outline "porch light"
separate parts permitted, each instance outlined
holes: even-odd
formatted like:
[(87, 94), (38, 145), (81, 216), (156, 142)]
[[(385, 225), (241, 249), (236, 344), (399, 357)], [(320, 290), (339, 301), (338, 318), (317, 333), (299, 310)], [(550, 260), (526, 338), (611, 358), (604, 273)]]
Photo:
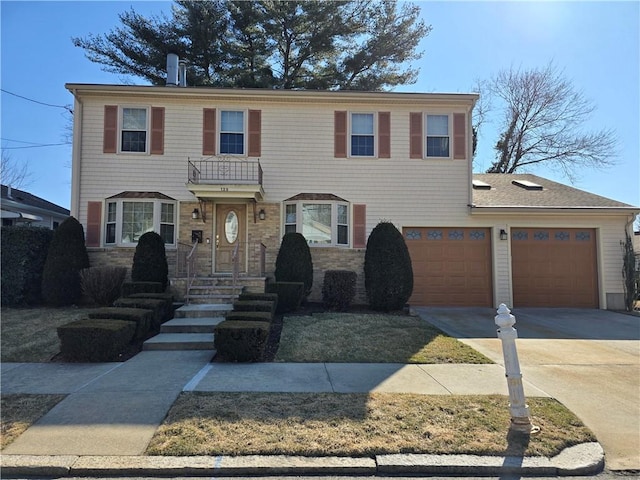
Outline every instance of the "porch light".
[(194, 208), (193, 212), (192, 210), (192, 219), (199, 219), (200, 217), (200, 213), (198, 209), (197, 208)]
[(508, 240), (508, 235), (506, 231), (507, 230), (501, 229), (500, 232), (500, 240)]
[(258, 216), (261, 221), (265, 220), (266, 216), (266, 213), (264, 209), (261, 209), (259, 212)]

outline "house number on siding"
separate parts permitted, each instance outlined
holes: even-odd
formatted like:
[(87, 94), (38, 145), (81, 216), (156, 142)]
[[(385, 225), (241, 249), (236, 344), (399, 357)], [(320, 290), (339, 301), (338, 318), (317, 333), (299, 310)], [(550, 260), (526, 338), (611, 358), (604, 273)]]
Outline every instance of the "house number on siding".
[(230, 191), (229, 190), (228, 187), (221, 187), (221, 191), (226, 192)]

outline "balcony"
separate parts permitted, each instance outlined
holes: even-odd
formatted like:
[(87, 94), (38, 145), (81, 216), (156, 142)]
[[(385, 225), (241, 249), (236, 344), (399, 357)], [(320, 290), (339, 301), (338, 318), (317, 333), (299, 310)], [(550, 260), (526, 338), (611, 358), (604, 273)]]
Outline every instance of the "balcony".
[(264, 193), (262, 184), (263, 178), (262, 168), (258, 160), (230, 159), (226, 157), (209, 157), (205, 159), (188, 159), (188, 175), (187, 188), (196, 196), (202, 199), (207, 198), (252, 199), (259, 201), (263, 199)]

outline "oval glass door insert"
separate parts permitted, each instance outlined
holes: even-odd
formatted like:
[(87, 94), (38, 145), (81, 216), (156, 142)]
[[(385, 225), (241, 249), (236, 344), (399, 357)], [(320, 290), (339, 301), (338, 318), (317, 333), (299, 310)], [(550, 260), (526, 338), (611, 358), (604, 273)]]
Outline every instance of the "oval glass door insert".
[(227, 242), (231, 244), (235, 242), (237, 238), (238, 234), (238, 216), (234, 211), (230, 211), (227, 215), (225, 221), (225, 235)]

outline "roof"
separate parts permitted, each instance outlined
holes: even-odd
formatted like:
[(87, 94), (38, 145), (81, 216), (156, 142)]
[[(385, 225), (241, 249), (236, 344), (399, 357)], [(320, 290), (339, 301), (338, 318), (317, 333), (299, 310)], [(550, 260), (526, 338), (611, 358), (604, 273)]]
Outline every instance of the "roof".
[(640, 211), (640, 207), (634, 206), (594, 194), (531, 174), (473, 174), (474, 185), (473, 190), (473, 206), (480, 208), (520, 208), (573, 209), (624, 209)]
[(1, 198), (3, 203), (10, 201), (35, 208), (45, 210), (65, 216), (69, 216), (71, 211), (55, 204), (32, 194), (12, 187), (9, 194), (9, 187), (5, 185), (1, 185)]
[(479, 98), (479, 93), (433, 93), (411, 92), (371, 91), (343, 90), (307, 90), (252, 88), (228, 88), (193, 86), (184, 87), (145, 85), (82, 84), (76, 83), (68, 83), (64, 85), (75, 97), (82, 97), (88, 95), (120, 96), (124, 95), (149, 96), (164, 96), (172, 98), (184, 98), (207, 99), (216, 98), (228, 100), (314, 101), (343, 103), (348, 101), (353, 102), (403, 103), (413, 105), (422, 102), (433, 104), (463, 103), (471, 108)]

